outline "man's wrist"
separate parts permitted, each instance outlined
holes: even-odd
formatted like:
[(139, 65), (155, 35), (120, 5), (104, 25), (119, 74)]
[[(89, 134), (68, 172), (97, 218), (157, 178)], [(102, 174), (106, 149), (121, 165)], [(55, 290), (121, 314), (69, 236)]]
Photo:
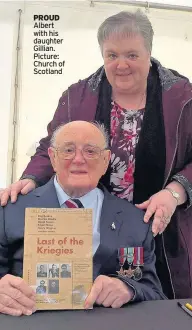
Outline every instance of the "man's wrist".
[(135, 288), (132, 284), (130, 284), (129, 280), (120, 275), (112, 274), (108, 275), (109, 277), (118, 279), (119, 280), (125, 285), (129, 295), (129, 302), (133, 302), (136, 298), (137, 294), (137, 292)]
[(128, 288), (130, 295), (131, 293), (131, 297), (129, 301), (131, 302), (134, 301), (134, 300), (136, 296), (136, 290), (132, 288), (132, 287), (128, 285)]
[(129, 301), (131, 302), (135, 300), (136, 296), (136, 290), (134, 286), (131, 285), (133, 284), (130, 284), (128, 280), (123, 277), (124, 276), (119, 275), (117, 278), (123, 282), (126, 287), (128, 291), (129, 297), (130, 295), (130, 299)]

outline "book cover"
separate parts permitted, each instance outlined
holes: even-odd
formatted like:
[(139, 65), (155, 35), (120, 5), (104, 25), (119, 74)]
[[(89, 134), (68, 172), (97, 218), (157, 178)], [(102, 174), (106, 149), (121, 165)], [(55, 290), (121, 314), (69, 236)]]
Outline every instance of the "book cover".
[(23, 279), (36, 291), (36, 305), (37, 309), (83, 309), (85, 300), (90, 291), (92, 284), (92, 270), (93, 266), (92, 257), (92, 209), (37, 208), (27, 208), (25, 215), (24, 252)]

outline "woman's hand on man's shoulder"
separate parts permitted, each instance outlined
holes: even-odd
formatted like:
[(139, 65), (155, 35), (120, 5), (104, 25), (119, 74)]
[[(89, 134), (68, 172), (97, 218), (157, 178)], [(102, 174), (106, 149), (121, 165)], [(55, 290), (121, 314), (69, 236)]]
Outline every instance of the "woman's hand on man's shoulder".
[(36, 182), (31, 179), (22, 179), (12, 184), (6, 188), (0, 190), (0, 202), (1, 206), (5, 206), (10, 198), (12, 203), (16, 202), (18, 194), (20, 193), (24, 195), (28, 193), (32, 190), (36, 188)]

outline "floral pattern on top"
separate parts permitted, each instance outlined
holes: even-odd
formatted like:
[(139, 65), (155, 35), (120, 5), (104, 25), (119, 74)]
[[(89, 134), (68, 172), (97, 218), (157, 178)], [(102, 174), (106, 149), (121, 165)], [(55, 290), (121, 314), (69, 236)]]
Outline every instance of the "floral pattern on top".
[(112, 194), (113, 194), (121, 198), (126, 199), (131, 202), (133, 201), (134, 178), (135, 162), (135, 154), (136, 146), (138, 141), (144, 114), (144, 109), (136, 110), (126, 110), (119, 106), (116, 102), (112, 102), (111, 121), (111, 174), (110, 181), (112, 189)]

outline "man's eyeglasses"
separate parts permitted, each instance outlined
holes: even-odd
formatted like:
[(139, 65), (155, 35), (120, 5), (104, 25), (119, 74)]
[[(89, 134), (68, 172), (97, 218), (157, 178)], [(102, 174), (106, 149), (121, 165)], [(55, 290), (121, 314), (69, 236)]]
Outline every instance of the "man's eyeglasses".
[[(107, 150), (107, 148), (101, 149), (100, 147), (89, 145), (85, 145), (81, 148), (83, 149), (80, 149), (82, 154), (85, 159), (98, 159), (105, 150)], [(54, 148), (59, 154), (59, 157), (65, 160), (73, 159), (76, 155), (76, 151), (77, 149), (76, 145), (71, 144), (69, 145), (63, 145), (62, 147)]]

